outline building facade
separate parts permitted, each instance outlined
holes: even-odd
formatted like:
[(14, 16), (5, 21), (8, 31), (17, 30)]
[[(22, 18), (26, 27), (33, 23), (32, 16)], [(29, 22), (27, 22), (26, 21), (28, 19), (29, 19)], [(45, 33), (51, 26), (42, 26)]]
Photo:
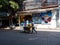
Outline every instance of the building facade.
[[(59, 19), (60, 16), (59, 15), (60, 10), (59, 10), (59, 5), (58, 5), (59, 3), (58, 2), (59, 2), (58, 0), (44, 0), (42, 1), (42, 0), (25, 0), (23, 4), (24, 4), (24, 8), (23, 11), (20, 13), (20, 12), (18, 12), (19, 18), (20, 21), (19, 21), (19, 25), (22, 26), (24, 25), (24, 21), (26, 21), (26, 19), (30, 20), (30, 21), (33, 20), (34, 21), (34, 24), (37, 28), (57, 28), (57, 27), (60, 27), (59, 25), (60, 23), (59, 23), (60, 20)], [(25, 20), (24, 20), (25, 19)]]
[[(13, 17), (13, 20), (11, 21), (10, 19), (11, 19), (10, 16), (7, 16), (8, 18), (2, 19), (6, 21), (6, 23), (3, 23), (0, 21), (0, 26), (1, 24), (5, 24), (6, 25), (8, 20), (8, 26), (10, 26), (12, 22), (12, 25), (22, 26), (22, 27), (25, 26), (26, 20), (29, 20), (28, 24), (31, 24), (32, 21), (34, 22), (34, 24), (37, 28), (57, 28), (57, 27), (60, 27), (60, 9), (59, 9), (60, 0), (26, 0), (23, 2), (23, 7), (22, 7), (23, 8), (23, 11), (19, 11), (17, 12), (17, 16)], [(4, 14), (5, 15), (5, 14)], [(1, 20), (1, 19), (0, 19)], [(10, 20), (10, 21), (9, 20)], [(19, 25), (18, 25), (19, 24)]]

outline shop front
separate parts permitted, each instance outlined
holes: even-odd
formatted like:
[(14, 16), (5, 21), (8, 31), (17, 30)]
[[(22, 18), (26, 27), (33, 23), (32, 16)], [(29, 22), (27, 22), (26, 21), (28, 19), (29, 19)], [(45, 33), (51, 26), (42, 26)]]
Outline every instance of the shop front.
[(38, 29), (41, 28), (56, 28), (57, 27), (56, 22), (57, 24), (56, 19), (57, 11), (55, 10), (51, 10), (53, 11), (48, 11), (35, 14), (32, 15), (32, 20), (33, 20), (35, 25)]
[(0, 27), (5, 27), (9, 26), (9, 14), (5, 12), (0, 12)]
[[(37, 27), (37, 29), (40, 29), (40, 28), (56, 28), (57, 27), (57, 24), (58, 22), (57, 22), (57, 13), (59, 13), (57, 12), (57, 9), (49, 9), (49, 10), (43, 10), (43, 9), (38, 11), (38, 10), (35, 11), (35, 10), (33, 10), (29, 12), (26, 12), (25, 14), (21, 14), (19, 15), (20, 18), (19, 18), (20, 21), (19, 21), (19, 25), (23, 27), (23, 26), (26, 26), (26, 24), (31, 24), (32, 23), (32, 20), (34, 22), (34, 26), (36, 26)], [(29, 20), (29, 22), (26, 22), (27, 20)], [(26, 13), (28, 13), (26, 14)], [(43, 10), (43, 11), (42, 10)], [(40, 12), (39, 12), (40, 11)]]

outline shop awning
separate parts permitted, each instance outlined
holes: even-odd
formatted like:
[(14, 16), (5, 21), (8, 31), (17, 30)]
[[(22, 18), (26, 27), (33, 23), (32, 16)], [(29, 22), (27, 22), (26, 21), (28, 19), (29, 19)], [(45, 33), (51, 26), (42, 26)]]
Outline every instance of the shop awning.
[(37, 13), (44, 12), (52, 10), (59, 9), (59, 7), (54, 7), (56, 8), (52, 8), (40, 9), (29, 10), (23, 11), (20, 12), (19, 10), (17, 13), (17, 15), (26, 15), (34, 13)]

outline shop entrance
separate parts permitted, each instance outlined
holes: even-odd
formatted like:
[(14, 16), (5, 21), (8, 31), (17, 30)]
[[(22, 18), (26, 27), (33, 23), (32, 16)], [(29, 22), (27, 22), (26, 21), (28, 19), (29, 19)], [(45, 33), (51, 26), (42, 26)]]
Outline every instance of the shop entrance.
[(5, 27), (9, 26), (9, 18), (7, 17), (2, 17), (1, 19), (2, 25), (0, 26)]
[(27, 20), (30, 21), (28, 23), (29, 25), (32, 21), (32, 15), (21, 15), (20, 18), (20, 22), (21, 26), (24, 26)]
[(5, 26), (9, 26), (9, 20), (2, 20), (2, 26), (7, 27)]

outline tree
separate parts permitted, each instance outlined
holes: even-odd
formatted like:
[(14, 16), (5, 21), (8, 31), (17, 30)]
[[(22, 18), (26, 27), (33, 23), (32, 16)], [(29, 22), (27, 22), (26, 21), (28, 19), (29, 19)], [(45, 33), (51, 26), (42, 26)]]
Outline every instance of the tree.
[(9, 13), (11, 13), (17, 11), (18, 8), (19, 10), (19, 6), (18, 3), (12, 0), (0, 0), (0, 9)]
[(0, 0), (0, 12), (6, 12), (10, 14), (10, 20), (11, 24), (10, 25), (14, 24), (13, 23), (12, 19), (13, 17), (11, 16), (15, 16), (16, 11), (20, 8), (19, 7), (18, 3), (13, 0)]
[(12, 20), (13, 16), (15, 16), (15, 14), (18, 10), (22, 11), (21, 10), (23, 6), (23, 1), (25, 0), (0, 0), (0, 12), (5, 12), (9, 13), (11, 18), (10, 19), (11, 25), (13, 22)]
[(19, 6), (19, 11), (22, 11), (23, 9), (23, 1), (26, 1), (24, 0), (15, 0), (13, 1), (17, 2), (20, 7)]

